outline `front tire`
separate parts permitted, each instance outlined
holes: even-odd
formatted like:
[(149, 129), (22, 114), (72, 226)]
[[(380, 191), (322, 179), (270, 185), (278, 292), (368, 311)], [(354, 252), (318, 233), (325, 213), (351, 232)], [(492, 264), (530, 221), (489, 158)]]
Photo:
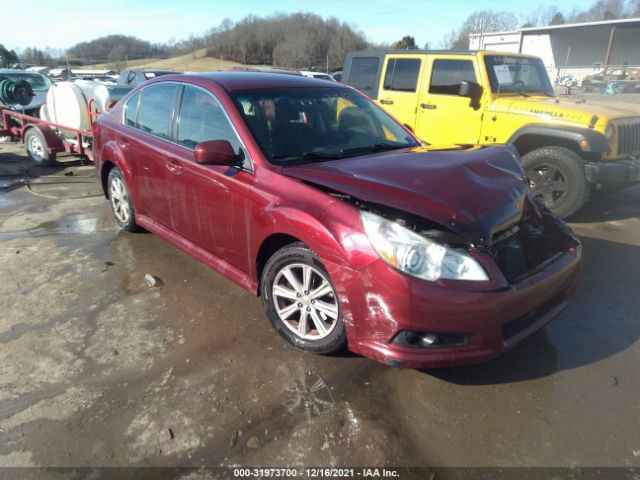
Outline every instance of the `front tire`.
[(124, 230), (132, 232), (141, 230), (135, 221), (135, 212), (128, 188), (121, 173), (117, 167), (114, 167), (109, 173), (107, 182), (108, 194), (112, 211), (119, 227)]
[(536, 149), (524, 155), (522, 159), (525, 172), (529, 185), (535, 196), (539, 198), (549, 210), (562, 218), (566, 218), (579, 210), (587, 200), (590, 192), (590, 187), (584, 172), (584, 161), (573, 151), (563, 147), (551, 146)]
[(26, 146), (29, 158), (39, 166), (48, 166), (56, 163), (56, 154), (48, 151), (46, 140), (43, 134), (37, 128), (30, 128), (26, 133), (24, 137), (24, 142)]
[(336, 353), (344, 349), (347, 343), (343, 319), (336, 290), (326, 270), (315, 253), (303, 243), (294, 243), (279, 250), (268, 260), (261, 278), (261, 296), (268, 318), (278, 333), (291, 343), (304, 350), (318, 354), (327, 355)]

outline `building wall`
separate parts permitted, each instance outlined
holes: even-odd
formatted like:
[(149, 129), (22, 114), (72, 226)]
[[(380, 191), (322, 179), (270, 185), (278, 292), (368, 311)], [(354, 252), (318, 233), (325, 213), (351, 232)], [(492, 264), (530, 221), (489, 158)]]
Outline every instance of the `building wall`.
[[(611, 26), (598, 26), (596, 27), (576, 28), (555, 31), (551, 34), (553, 53), (558, 67), (587, 67), (596, 64), (603, 65), (606, 56)], [(640, 27), (633, 27), (625, 28), (617, 27), (609, 64), (614, 65), (623, 65), (626, 61), (629, 65), (640, 66)]]
[(520, 41), (520, 32), (511, 32), (501, 33), (487, 32), (489, 33), (477, 34), (472, 34), (470, 37), (470, 50), (493, 50), (497, 51), (517, 53), (519, 49)]
[[(548, 30), (548, 33), (528, 32), (510, 32), (477, 34), (470, 37), (470, 48), (478, 50), (492, 50), (510, 52), (518, 52), (520, 45), (520, 36), (522, 35), (521, 52), (541, 57), (552, 81), (564, 75), (571, 75), (579, 82), (586, 76), (603, 70), (611, 29), (611, 25), (590, 26)], [(609, 64), (611, 68), (627, 66), (640, 67), (640, 26), (627, 27), (617, 26)]]

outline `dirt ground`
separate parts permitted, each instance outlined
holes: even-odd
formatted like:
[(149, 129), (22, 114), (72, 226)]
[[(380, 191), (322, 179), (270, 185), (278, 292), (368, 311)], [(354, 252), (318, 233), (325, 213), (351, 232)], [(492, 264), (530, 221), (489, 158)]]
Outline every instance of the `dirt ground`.
[[(510, 353), (482, 365), (434, 371), (393, 369), (353, 355), (321, 357), (303, 353), (280, 338), (270, 327), (259, 300), (152, 234), (131, 234), (118, 231), (91, 169), (69, 156), (58, 168), (34, 168), (19, 146), (0, 143), (0, 466), (289, 466), (559, 466), (640, 467), (640, 294), (640, 186), (592, 202), (570, 223), (584, 243), (584, 274), (575, 300), (562, 316)], [(143, 279), (148, 272), (162, 281), (152, 288)]]

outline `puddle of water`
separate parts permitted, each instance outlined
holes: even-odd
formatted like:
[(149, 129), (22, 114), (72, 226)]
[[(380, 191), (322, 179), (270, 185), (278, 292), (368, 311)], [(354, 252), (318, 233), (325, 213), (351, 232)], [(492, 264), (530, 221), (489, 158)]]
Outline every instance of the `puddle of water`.
[(4, 242), (22, 238), (37, 237), (53, 235), (88, 235), (101, 232), (113, 231), (117, 229), (113, 223), (100, 222), (94, 214), (86, 213), (80, 213), (82, 214), (65, 216), (58, 220), (46, 222), (42, 223), (36, 227), (27, 230), (11, 231), (0, 233), (0, 242)]

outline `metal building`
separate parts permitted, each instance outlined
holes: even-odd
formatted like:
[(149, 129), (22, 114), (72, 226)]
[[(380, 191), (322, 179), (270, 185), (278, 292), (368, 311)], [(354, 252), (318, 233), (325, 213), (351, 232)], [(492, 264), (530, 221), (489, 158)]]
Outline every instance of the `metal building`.
[(627, 70), (640, 67), (640, 18), (625, 19), (541, 27), (525, 28), (509, 32), (489, 32), (470, 34), (470, 50), (493, 50), (525, 53), (542, 57), (551, 79), (570, 74), (579, 82), (586, 76), (604, 71)]

